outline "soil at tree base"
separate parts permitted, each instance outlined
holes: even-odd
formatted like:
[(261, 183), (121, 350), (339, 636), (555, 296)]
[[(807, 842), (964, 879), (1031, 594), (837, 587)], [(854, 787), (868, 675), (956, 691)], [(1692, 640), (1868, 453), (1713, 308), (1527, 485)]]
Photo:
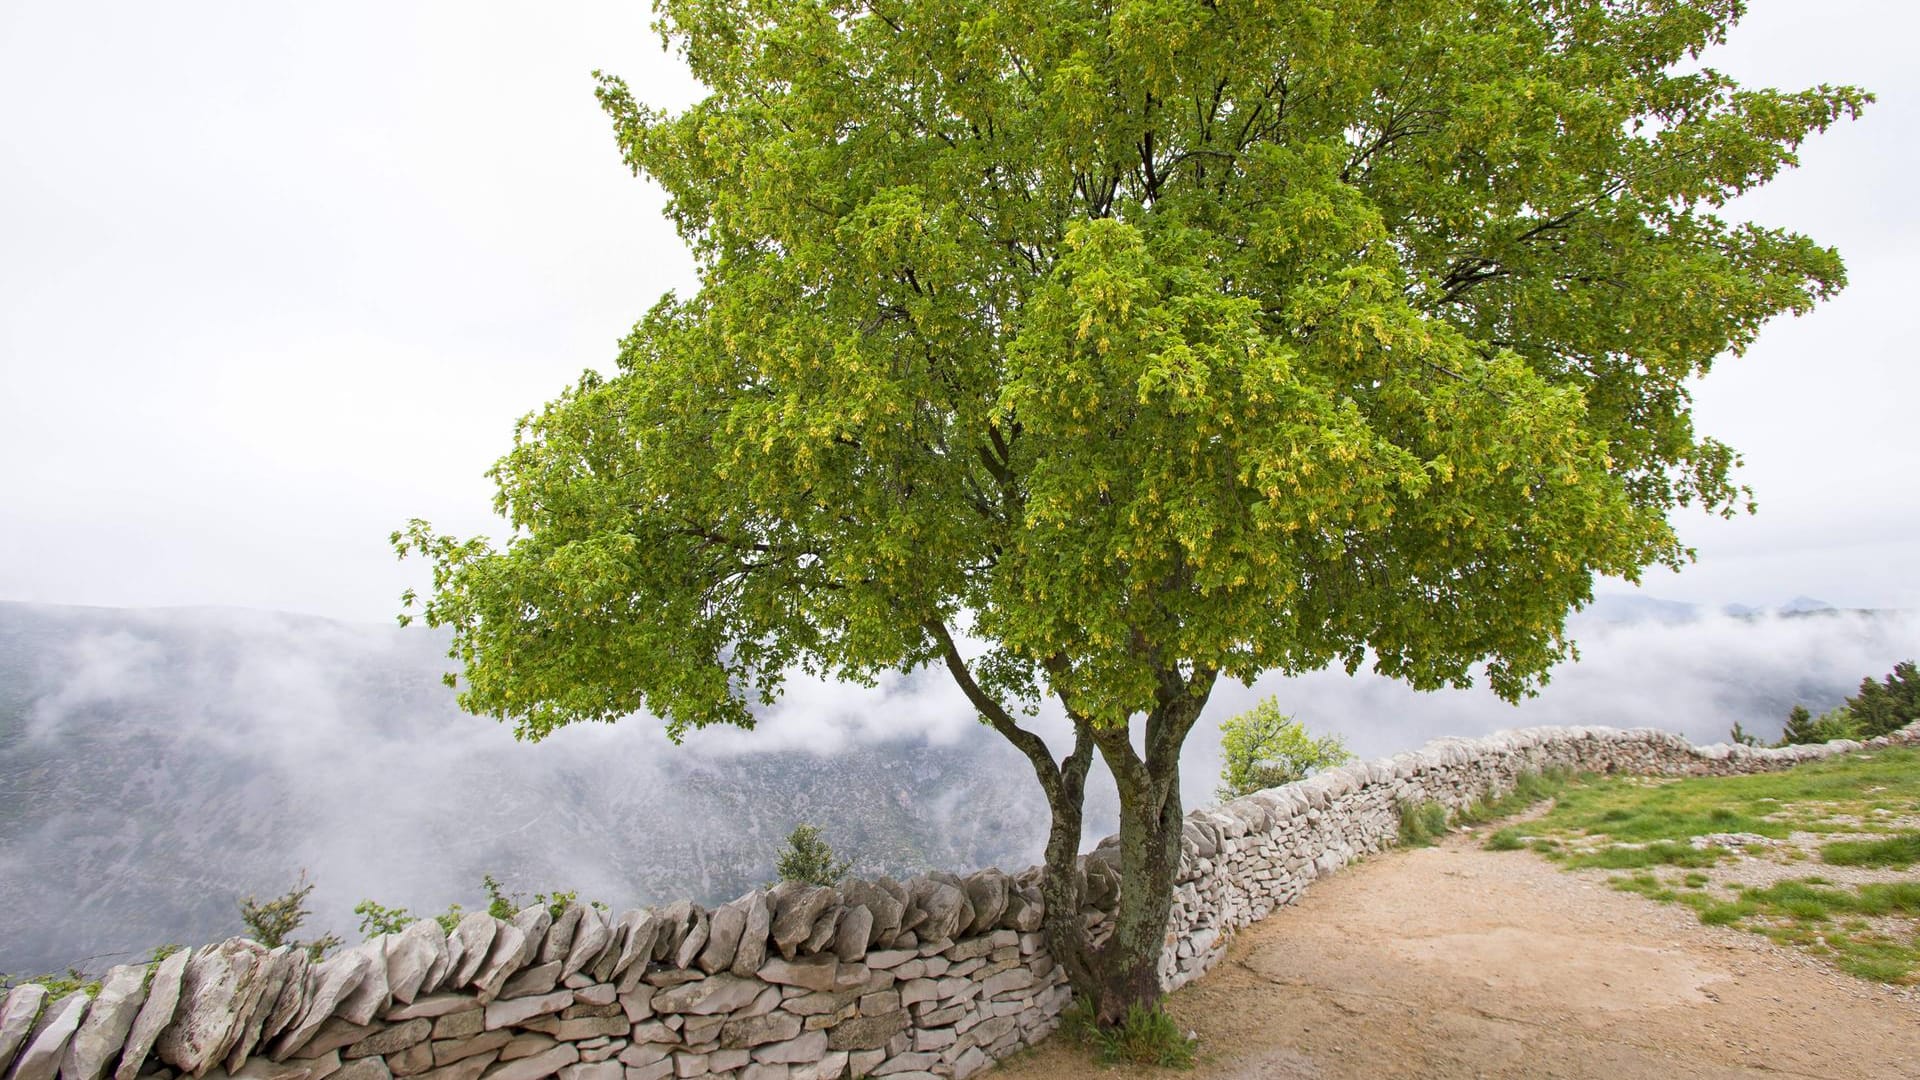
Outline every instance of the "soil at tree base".
[(1566, 873), (1532, 854), (1480, 851), (1483, 830), (1451, 837), (1436, 848), (1395, 852), (1361, 863), (1314, 885), (1300, 902), (1243, 931), (1215, 971), (1168, 999), (1169, 1012), (1201, 1038), (1200, 1065), (1192, 1072), (1092, 1065), (1085, 1050), (1060, 1037), (986, 1075), (998, 1080), (1040, 1080), (1084, 1076), (1209, 1080), (1334, 1080), (1338, 1078), (1660, 1078), (1808, 1077), (1823, 1080), (1920, 1077), (1920, 994), (1856, 979), (1745, 931), (1701, 925), (1690, 910), (1609, 889), (1602, 873)]

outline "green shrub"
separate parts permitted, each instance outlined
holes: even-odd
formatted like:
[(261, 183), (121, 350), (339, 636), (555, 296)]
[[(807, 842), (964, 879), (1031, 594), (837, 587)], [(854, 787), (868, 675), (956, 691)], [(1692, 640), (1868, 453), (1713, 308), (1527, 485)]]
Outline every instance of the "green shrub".
[(1840, 739), (1857, 739), (1862, 736), (1861, 727), (1846, 704), (1839, 706), (1815, 717), (1804, 706), (1796, 705), (1791, 711), (1779, 745), (1819, 744)]
[(1276, 698), (1270, 697), (1259, 701), (1254, 707), (1225, 721), (1221, 727), (1223, 766), (1217, 796), (1223, 801), (1301, 780), (1315, 772), (1345, 764), (1354, 758), (1340, 737), (1333, 735), (1313, 737), (1299, 720), (1280, 712)]
[(1920, 673), (1914, 661), (1898, 663), (1884, 680), (1877, 682), (1870, 678), (1863, 679), (1857, 694), (1846, 701), (1847, 708), (1858, 724), (1859, 737), (1868, 738), (1889, 733), (1920, 717)]
[(312, 912), (304, 905), (314, 886), (303, 868), (295, 885), (279, 897), (263, 902), (250, 895), (238, 901), (240, 917), (250, 936), (256, 941), (271, 948), (286, 945), (305, 949), (312, 960), (318, 961), (331, 949), (342, 943), (337, 935), (330, 933), (310, 942), (297, 941), (291, 936)]
[(851, 866), (850, 860), (836, 860), (834, 849), (821, 837), (819, 828), (801, 822), (789, 835), (786, 848), (776, 860), (776, 871), (781, 880), (804, 882), (820, 886), (833, 886), (846, 876)]

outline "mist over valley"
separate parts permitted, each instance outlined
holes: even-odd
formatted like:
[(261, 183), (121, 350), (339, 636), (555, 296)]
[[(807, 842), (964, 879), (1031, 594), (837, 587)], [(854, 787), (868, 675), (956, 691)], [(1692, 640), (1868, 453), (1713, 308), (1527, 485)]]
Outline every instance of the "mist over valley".
[[(239, 609), (110, 609), (0, 603), (0, 973), (100, 967), (144, 955), (154, 944), (202, 942), (239, 932), (238, 898), (279, 895), (305, 870), (316, 884), (307, 935), (330, 929), (357, 941), (354, 903), (369, 898), (424, 914), (479, 901), (483, 874), (523, 893), (566, 888), (619, 907), (690, 897), (716, 903), (773, 878), (773, 861), (793, 824), (812, 822), (861, 875), (1026, 866), (1039, 859), (1048, 814), (1026, 761), (977, 720), (943, 672), (919, 670), (869, 689), (798, 679), (754, 731), (701, 730), (675, 748), (648, 717), (567, 729), (538, 744), (516, 742), (509, 727), (462, 713), (439, 677), (449, 664), (441, 634)], [(1573, 622), (1582, 659), (1562, 666), (1539, 696), (1513, 707), (1480, 690), (1419, 694), (1386, 679), (1336, 670), (1219, 687), (1182, 760), (1186, 804), (1210, 802), (1219, 767), (1217, 723), (1269, 693), (1316, 731), (1337, 732), (1363, 757), (1388, 755), (1436, 738), (1553, 722), (1661, 726), (1701, 742), (1720, 741), (1734, 722), (1770, 739), (1793, 703), (1825, 708), (1920, 649), (1920, 620), (1905, 612), (1843, 612), (1800, 600), (1779, 611), (1726, 614), (1634, 596), (1604, 599)], [(1110, 780), (1095, 774), (1086, 842), (1111, 831), (1117, 810)], [(1045, 710), (1030, 722), (1062, 750), (1065, 724)]]

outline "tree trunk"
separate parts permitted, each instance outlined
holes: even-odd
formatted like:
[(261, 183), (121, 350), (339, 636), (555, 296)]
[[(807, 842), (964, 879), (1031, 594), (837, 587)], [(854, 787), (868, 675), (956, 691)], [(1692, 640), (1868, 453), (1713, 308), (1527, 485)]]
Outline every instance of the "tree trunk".
[[(1024, 728), (974, 680), (943, 622), (932, 618), (924, 624), (957, 682), (988, 722), (1028, 758), (1047, 797), (1051, 817), (1041, 887), (1045, 910), (1043, 927), (1052, 957), (1064, 970), (1078, 998), (1091, 1003), (1101, 1024), (1119, 1024), (1134, 1006), (1155, 1007), (1161, 995), (1159, 962), (1167, 945), (1174, 879), (1179, 867), (1184, 822), (1179, 791), (1179, 751), (1209, 697), (1218, 672), (1214, 667), (1196, 668), (1188, 676), (1172, 665), (1161, 669), (1158, 701), (1146, 718), (1144, 758), (1132, 748), (1129, 724), (1103, 731), (1062, 697), (1075, 731), (1075, 745), (1065, 759), (1056, 763), (1044, 742)], [(1112, 933), (1097, 947), (1091, 946), (1083, 913), (1085, 880), (1078, 863), (1083, 828), (1085, 779), (1096, 747), (1115, 778), (1121, 802), (1119, 888)]]
[(1167, 945), (1174, 879), (1179, 867), (1183, 821), (1178, 782), (1178, 755), (1150, 755), (1144, 762), (1134, 755), (1123, 730), (1114, 738), (1103, 738), (1098, 745), (1115, 776), (1120, 798), (1120, 889), (1112, 934), (1092, 956), (1092, 982), (1086, 991), (1102, 1024), (1121, 1022), (1133, 1006), (1152, 1008), (1162, 995), (1158, 964)]

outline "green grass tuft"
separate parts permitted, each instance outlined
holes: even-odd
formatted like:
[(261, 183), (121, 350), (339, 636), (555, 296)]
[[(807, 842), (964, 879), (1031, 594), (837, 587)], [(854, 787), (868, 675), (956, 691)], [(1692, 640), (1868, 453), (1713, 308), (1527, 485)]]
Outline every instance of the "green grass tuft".
[(1101, 1025), (1090, 1002), (1077, 1001), (1062, 1013), (1062, 1027), (1071, 1037), (1092, 1049), (1100, 1063), (1146, 1065), (1177, 1069), (1190, 1069), (1194, 1065), (1197, 1040), (1181, 1031), (1171, 1016), (1158, 1004), (1152, 1007), (1133, 1005), (1123, 1021), (1115, 1025)]
[(1403, 802), (1398, 806), (1400, 824), (1399, 831), (1399, 841), (1403, 847), (1430, 846), (1448, 830), (1448, 815), (1444, 806), (1431, 800), (1423, 802)]
[(1822, 860), (1830, 865), (1884, 867), (1905, 870), (1920, 860), (1920, 833), (1908, 832), (1874, 841), (1845, 841), (1826, 844), (1820, 850)]

